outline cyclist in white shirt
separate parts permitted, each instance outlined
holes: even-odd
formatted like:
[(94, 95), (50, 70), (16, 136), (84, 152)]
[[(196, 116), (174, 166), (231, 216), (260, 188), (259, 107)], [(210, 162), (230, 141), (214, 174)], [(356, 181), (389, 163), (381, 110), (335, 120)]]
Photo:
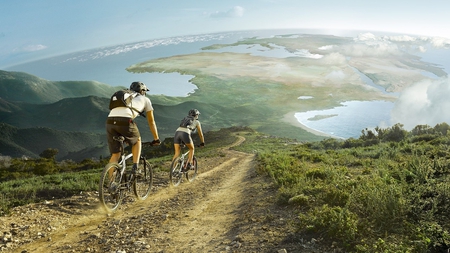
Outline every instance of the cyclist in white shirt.
[(147, 91), (150, 91), (143, 82), (133, 82), (130, 86), (130, 90), (135, 93), (131, 103), (132, 109), (129, 107), (117, 107), (112, 109), (109, 114), (106, 123), (106, 127), (108, 144), (111, 155), (110, 162), (118, 162), (120, 158), (120, 152), (121, 144), (112, 138), (116, 136), (124, 136), (126, 142), (133, 148), (131, 148), (133, 156), (133, 171), (137, 168), (141, 152), (141, 137), (137, 126), (134, 120), (139, 114), (146, 118), (154, 139), (150, 145), (159, 145), (160, 143), (157, 127), (154, 119), (152, 103), (149, 98), (145, 96)]

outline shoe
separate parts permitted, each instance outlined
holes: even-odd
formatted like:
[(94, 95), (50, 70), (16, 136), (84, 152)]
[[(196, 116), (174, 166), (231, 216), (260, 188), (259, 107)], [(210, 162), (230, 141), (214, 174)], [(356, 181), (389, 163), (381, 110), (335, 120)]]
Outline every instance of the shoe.
[(185, 164), (182, 170), (182, 172), (186, 172), (190, 170), (191, 169), (191, 165), (192, 164), (188, 163), (186, 164)]
[(133, 175), (137, 173), (138, 171), (138, 169), (137, 164), (133, 164), (132, 169), (132, 173)]
[(192, 164), (188, 163), (183, 169), (183, 172), (186, 172), (190, 170), (195, 170), (195, 166)]

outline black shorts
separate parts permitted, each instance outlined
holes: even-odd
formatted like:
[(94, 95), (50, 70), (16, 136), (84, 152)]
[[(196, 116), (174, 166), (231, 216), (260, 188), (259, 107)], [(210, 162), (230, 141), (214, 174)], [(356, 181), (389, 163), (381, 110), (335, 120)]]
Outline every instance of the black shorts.
[(184, 143), (185, 144), (193, 143), (192, 142), (191, 135), (185, 132), (181, 131), (176, 131), (175, 133), (174, 140), (174, 144), (180, 144), (180, 145)]
[(137, 126), (135, 122), (131, 118), (117, 117), (108, 117), (106, 123), (106, 127), (108, 144), (110, 153), (119, 153), (121, 147), (120, 142), (113, 139), (113, 137), (124, 136), (127, 144), (131, 146), (135, 144), (138, 140), (140, 138), (140, 134)]

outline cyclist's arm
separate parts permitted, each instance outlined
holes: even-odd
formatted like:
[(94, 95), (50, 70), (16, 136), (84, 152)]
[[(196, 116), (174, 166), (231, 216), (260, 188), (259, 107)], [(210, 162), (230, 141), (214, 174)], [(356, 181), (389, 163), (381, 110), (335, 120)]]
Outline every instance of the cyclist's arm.
[(204, 138), (200, 122), (198, 122), (197, 127), (197, 131), (201, 141), (201, 143), (202, 143), (206, 142), (204, 140)]
[(157, 127), (154, 118), (153, 111), (147, 111), (146, 116), (150, 130), (152, 133), (154, 140), (159, 140), (159, 137)]

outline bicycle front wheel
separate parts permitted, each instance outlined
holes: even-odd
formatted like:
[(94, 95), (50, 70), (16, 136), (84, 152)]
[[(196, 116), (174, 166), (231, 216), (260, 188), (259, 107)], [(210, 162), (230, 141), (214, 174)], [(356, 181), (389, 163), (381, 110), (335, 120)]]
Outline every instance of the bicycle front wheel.
[(135, 175), (135, 179), (133, 185), (133, 192), (137, 199), (141, 200), (145, 200), (149, 195), (151, 191), (153, 183), (153, 166), (147, 161), (143, 159), (141, 159), (139, 165), (139, 167)]
[(171, 184), (176, 187), (177, 186), (181, 183), (182, 178), (183, 174), (181, 170), (182, 170), (181, 166), (182, 162), (180, 158), (175, 158), (177, 159), (173, 160), (171, 165), (169, 173), (170, 181)]
[(106, 211), (111, 212), (116, 210), (121, 203), (123, 198), (123, 192), (121, 189), (121, 177), (119, 164), (115, 163), (108, 163), (105, 167), (101, 175), (99, 186), (99, 199)]
[(196, 157), (194, 155), (193, 160), (194, 169), (191, 169), (186, 172), (186, 179), (190, 182), (194, 181), (197, 175), (198, 171), (198, 166)]

